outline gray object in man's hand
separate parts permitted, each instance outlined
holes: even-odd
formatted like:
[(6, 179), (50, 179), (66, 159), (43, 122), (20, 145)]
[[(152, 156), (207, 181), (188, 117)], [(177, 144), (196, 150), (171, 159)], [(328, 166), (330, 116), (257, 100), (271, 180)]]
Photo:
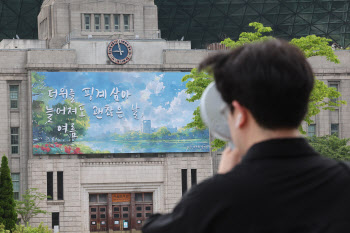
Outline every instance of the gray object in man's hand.
[(200, 107), (201, 117), (204, 122), (210, 130), (210, 133), (215, 137), (222, 140), (227, 141), (232, 143), (229, 127), (227, 121), (227, 117), (226, 115), (229, 109), (229, 107), (223, 100), (221, 96), (216, 87), (215, 82), (212, 82), (204, 91), (200, 101)]

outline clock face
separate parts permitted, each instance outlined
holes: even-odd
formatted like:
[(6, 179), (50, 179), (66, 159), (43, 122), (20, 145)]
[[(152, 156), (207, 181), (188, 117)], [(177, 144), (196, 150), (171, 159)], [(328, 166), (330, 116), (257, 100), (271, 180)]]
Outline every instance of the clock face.
[(130, 60), (132, 56), (132, 49), (131, 45), (127, 41), (119, 39), (118, 40), (114, 40), (110, 42), (107, 48), (107, 54), (109, 58), (113, 63), (118, 64), (125, 64), (130, 61)]

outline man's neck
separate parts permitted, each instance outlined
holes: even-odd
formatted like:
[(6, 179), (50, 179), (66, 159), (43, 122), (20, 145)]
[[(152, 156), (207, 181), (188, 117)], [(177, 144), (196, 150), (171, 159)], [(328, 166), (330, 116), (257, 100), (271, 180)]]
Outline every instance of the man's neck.
[(249, 148), (253, 146), (254, 144), (273, 139), (286, 138), (296, 138), (301, 137), (301, 135), (298, 129), (285, 129), (271, 130), (263, 129), (259, 128), (261, 129), (255, 131), (251, 133), (249, 137), (247, 137), (245, 152), (244, 155), (249, 149)]

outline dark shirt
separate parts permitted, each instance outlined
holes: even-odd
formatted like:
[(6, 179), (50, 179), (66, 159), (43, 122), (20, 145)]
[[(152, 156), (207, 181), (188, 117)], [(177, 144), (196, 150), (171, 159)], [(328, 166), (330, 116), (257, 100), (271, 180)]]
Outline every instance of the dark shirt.
[(289, 233), (293, 232), (300, 233), (350, 233), (350, 168), (342, 162), (332, 160), (322, 157), (315, 152), (303, 138), (294, 139), (278, 139), (261, 142), (252, 146), (242, 160), (240, 164), (227, 174), (214, 176), (195, 186), (187, 193), (183, 197), (172, 213), (164, 215), (154, 215), (146, 223), (143, 228), (143, 233), (179, 233), (194, 232), (221, 233), (227, 232), (242, 233)]

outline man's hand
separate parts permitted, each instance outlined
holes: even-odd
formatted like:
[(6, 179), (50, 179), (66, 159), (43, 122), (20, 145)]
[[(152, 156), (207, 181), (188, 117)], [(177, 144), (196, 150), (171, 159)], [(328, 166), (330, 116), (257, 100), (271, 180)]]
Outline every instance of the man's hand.
[(218, 174), (225, 174), (232, 170), (236, 165), (240, 163), (242, 156), (242, 154), (240, 154), (237, 148), (233, 149), (233, 150), (229, 147), (228, 147), (223, 151), (222, 155), (218, 171)]

